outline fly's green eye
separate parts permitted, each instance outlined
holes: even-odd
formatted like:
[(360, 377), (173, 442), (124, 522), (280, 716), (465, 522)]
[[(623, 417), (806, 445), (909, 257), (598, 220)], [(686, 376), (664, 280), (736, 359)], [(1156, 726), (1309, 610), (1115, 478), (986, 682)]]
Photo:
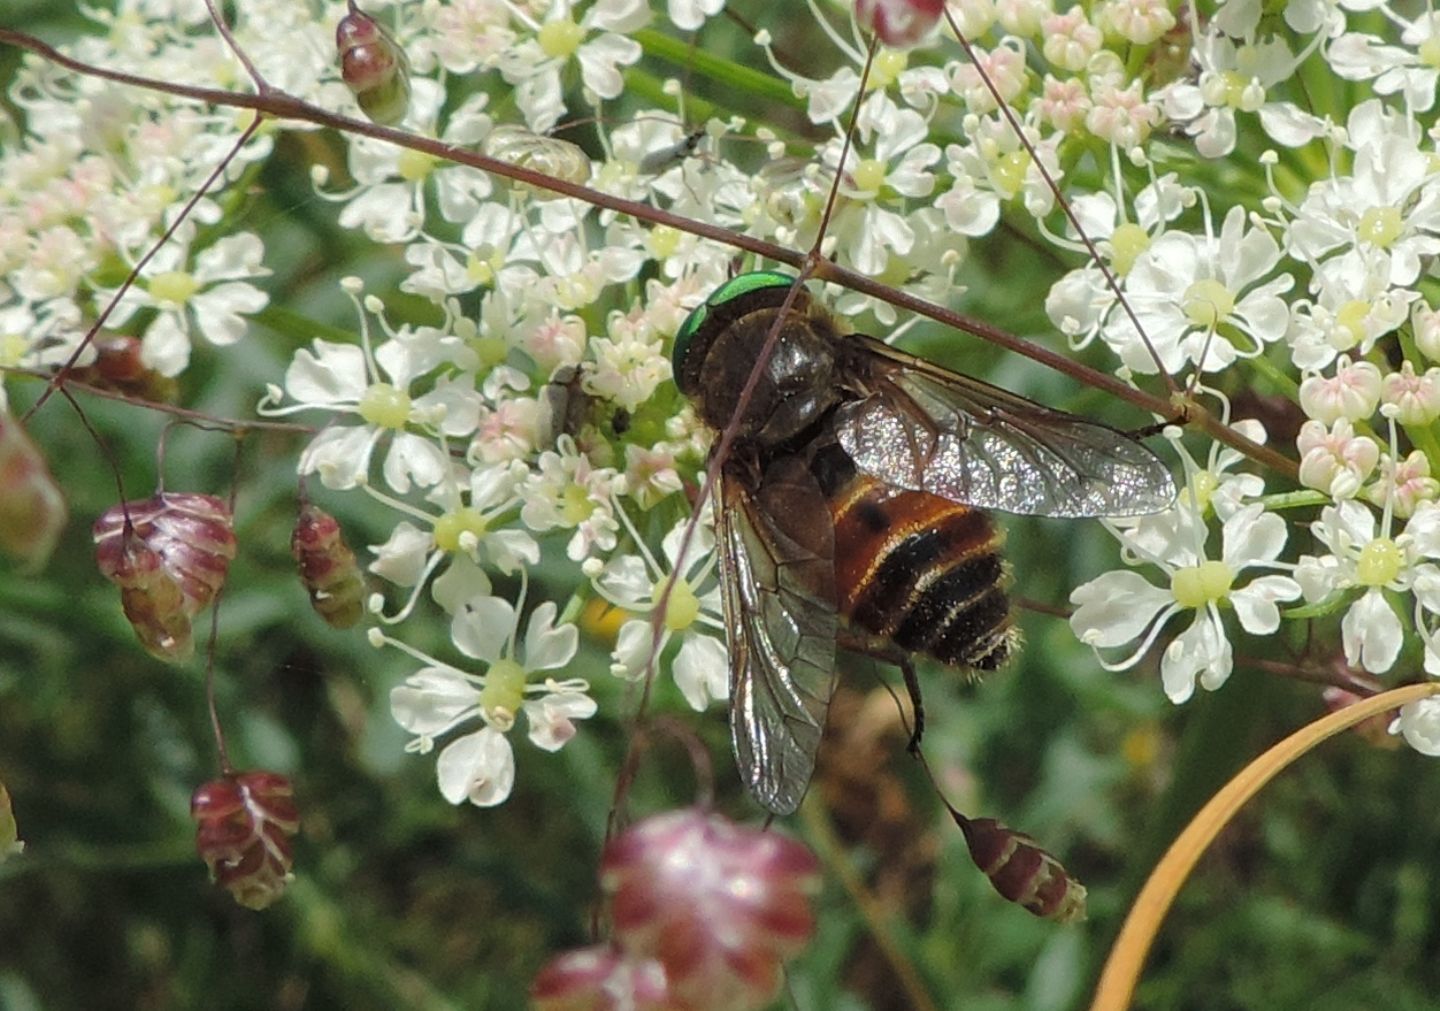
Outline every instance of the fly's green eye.
[(694, 336), (705, 323), (713, 310), (736, 298), (762, 289), (778, 287), (789, 288), (794, 282), (794, 277), (778, 271), (756, 271), (740, 275), (724, 283), (690, 314), (677, 332), (672, 353), (672, 365), (676, 374), (680, 374), (683, 362), (689, 351)]

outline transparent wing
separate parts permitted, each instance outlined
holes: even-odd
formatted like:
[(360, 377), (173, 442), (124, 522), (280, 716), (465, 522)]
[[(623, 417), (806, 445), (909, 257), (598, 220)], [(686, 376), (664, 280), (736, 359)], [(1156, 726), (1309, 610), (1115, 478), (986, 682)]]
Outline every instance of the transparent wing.
[(930, 493), (965, 504), (1015, 513), (1063, 517), (1128, 516), (1160, 512), (1173, 501), (1176, 489), (1166, 464), (1135, 438), (1103, 424), (1049, 408), (894, 349), (870, 337), (851, 335), (846, 340), (861, 341), (857, 367), (864, 373), (869, 395), (839, 407), (836, 418), (838, 439), (859, 470), (889, 484)]
[(837, 623), (834, 588), (833, 533), (828, 507), (814, 479), (794, 460), (774, 465), (753, 495), (733, 476), (722, 481), (717, 526), (725, 616), (729, 632), (732, 740), (737, 764), (757, 801), (776, 814), (789, 814), (797, 808), (811, 778), (833, 686)]

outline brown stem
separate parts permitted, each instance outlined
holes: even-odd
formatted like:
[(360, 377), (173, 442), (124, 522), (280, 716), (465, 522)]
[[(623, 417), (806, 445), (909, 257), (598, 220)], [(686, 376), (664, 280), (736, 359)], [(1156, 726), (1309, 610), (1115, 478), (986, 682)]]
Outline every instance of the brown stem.
[[(29, 50), (74, 72), (216, 105), (251, 109), (279, 119), (296, 120), (381, 140), (576, 199), (638, 219), (664, 225), (799, 269), (814, 258), (809, 255), (744, 234), (540, 173), (440, 141), (325, 110), (278, 90), (259, 95), (186, 85), (94, 66), (64, 54), (26, 33), (0, 28), (0, 41)], [(952, 311), (823, 259), (813, 264), (815, 275), (1000, 346), (1161, 417), (1176, 417), (1171, 401), (1134, 388), (1118, 379), (985, 322)], [(1263, 464), (1293, 476), (1295, 465), (1233, 433), (1223, 438), (1207, 427), (1211, 435)]]
[[(296, 423), (259, 420), (238, 420), (219, 417), (171, 404), (149, 400), (66, 377), (58, 385), (62, 391), (80, 391), (93, 396), (123, 402), (139, 408), (165, 413), (199, 425), (209, 425), (240, 433), (252, 430), (305, 435), (313, 435), (318, 429), (314, 426)], [(57, 377), (52, 373), (17, 367), (4, 369), (6, 375), (51, 382)]]

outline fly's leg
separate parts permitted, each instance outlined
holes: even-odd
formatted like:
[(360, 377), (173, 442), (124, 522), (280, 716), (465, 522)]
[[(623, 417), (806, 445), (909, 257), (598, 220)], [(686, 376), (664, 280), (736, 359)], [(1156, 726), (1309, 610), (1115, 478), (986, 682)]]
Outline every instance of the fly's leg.
[(910, 654), (886, 639), (845, 632), (838, 637), (838, 645), (845, 649), (897, 667), (901, 672), (913, 709), (913, 725), (907, 749), (912, 755), (918, 755), (925, 724), (924, 707), (919, 683)]

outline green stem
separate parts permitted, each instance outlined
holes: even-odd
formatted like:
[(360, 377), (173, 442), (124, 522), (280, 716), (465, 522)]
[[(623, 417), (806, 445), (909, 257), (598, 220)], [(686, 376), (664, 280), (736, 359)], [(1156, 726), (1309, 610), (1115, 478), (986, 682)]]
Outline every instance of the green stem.
[(634, 33), (633, 38), (640, 43), (646, 55), (681, 67), (712, 80), (730, 89), (737, 89), (767, 100), (801, 110), (805, 108), (805, 101), (795, 96), (788, 83), (745, 66), (709, 54), (689, 44), (651, 29), (643, 29)]
[(305, 343), (314, 338), (322, 338), (335, 342), (352, 343), (356, 340), (354, 331), (318, 322), (300, 313), (272, 304), (249, 317), (284, 336), (292, 338), (298, 343)]
[(1273, 384), (1279, 391), (1287, 396), (1293, 401), (1298, 402), (1299, 396), (1299, 384), (1293, 377), (1281, 370), (1263, 355), (1259, 355), (1249, 360), (1250, 365)]
[(1280, 493), (1263, 496), (1259, 500), (1263, 505), (1266, 511), (1275, 511), (1287, 509), (1317, 506), (1326, 504), (1330, 501), (1329, 497), (1318, 491), (1308, 490)]

